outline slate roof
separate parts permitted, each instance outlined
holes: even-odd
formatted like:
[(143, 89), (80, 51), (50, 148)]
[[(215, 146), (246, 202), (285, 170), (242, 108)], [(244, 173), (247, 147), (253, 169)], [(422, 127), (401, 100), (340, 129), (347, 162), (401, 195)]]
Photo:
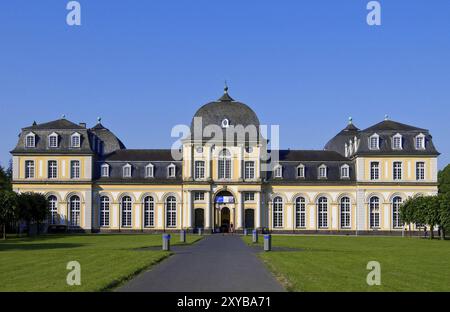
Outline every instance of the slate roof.
[(77, 124), (76, 124), (64, 118), (63, 118), (49, 122), (38, 124), (35, 123), (31, 126), (23, 128), (25, 130), (74, 130), (85, 129), (87, 128)]
[[(348, 126), (331, 139), (325, 146), (325, 150), (331, 151), (335, 151), (345, 156), (345, 142), (347, 145), (351, 139), (354, 144), (354, 138), (357, 137), (359, 144), (357, 151), (351, 156), (354, 157), (360, 155), (400, 155), (435, 156), (439, 154), (434, 145), (429, 130), (412, 126), (391, 120), (385, 120), (363, 130), (360, 130), (355, 127), (350, 128)], [(374, 150), (369, 149), (369, 138), (375, 133), (379, 135), (379, 150)], [(415, 149), (415, 137), (420, 134), (425, 135), (425, 149)], [(402, 135), (402, 149), (393, 149), (392, 144), (393, 136), (398, 133)]]
[[(350, 160), (337, 152), (333, 151), (317, 150), (291, 150), (279, 150), (279, 157), (280, 161), (348, 161)], [(275, 151), (269, 151), (272, 152), (277, 152)]]
[(216, 125), (222, 128), (222, 122), (224, 119), (228, 119), (230, 125), (235, 126), (240, 125), (244, 127), (244, 128), (251, 125), (256, 127), (256, 133), (257, 137), (253, 140), (259, 139), (259, 128), (260, 122), (255, 112), (247, 105), (243, 103), (235, 101), (228, 93), (227, 89), (225, 89), (224, 95), (216, 101), (205, 104), (195, 113), (191, 123), (191, 137), (194, 133), (194, 120), (197, 118), (201, 118), (202, 126), (202, 134), (206, 126), (211, 125)]
[(125, 149), (123, 150), (118, 150), (105, 157), (105, 162), (112, 161), (127, 161), (131, 162), (136, 161), (164, 161), (173, 162), (177, 161), (173, 159), (170, 149)]

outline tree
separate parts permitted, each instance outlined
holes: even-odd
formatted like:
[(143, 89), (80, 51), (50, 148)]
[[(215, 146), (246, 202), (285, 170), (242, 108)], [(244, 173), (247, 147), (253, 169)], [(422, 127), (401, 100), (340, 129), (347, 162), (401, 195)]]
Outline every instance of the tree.
[(446, 232), (450, 231), (450, 193), (443, 193), (445, 194), (440, 194), (438, 195), (439, 205), (439, 217), (440, 221), (439, 223), (440, 225), (441, 239), (445, 239), (445, 236)]
[(18, 199), (18, 213), (19, 219), (25, 221), (28, 229), (28, 233), (30, 233), (30, 227), (33, 220), (37, 225), (37, 230), (39, 235), (39, 227), (40, 223), (44, 221), (48, 216), (49, 212), (48, 207), (48, 202), (44, 195), (37, 193), (30, 192), (19, 194)]
[(450, 164), (443, 169), (444, 170), (439, 171), (438, 177), (439, 189), (439, 193), (442, 194), (450, 194)]
[(436, 225), (439, 225), (440, 219), (439, 210), (440, 212), (439, 204), (440, 206), (439, 200), (437, 196), (424, 196), (426, 197), (422, 197), (421, 206), (423, 213), (424, 222), (430, 226), (430, 239), (434, 239), (434, 234), (433, 230)]
[(12, 169), (11, 164), (8, 169), (6, 169), (0, 166), (0, 190), (10, 190), (12, 189), (11, 185), (12, 175)]
[(14, 220), (16, 215), (17, 197), (15, 193), (11, 191), (5, 190), (0, 190), (0, 223), (3, 229), (3, 240), (7, 239), (6, 238), (6, 227), (8, 223)]

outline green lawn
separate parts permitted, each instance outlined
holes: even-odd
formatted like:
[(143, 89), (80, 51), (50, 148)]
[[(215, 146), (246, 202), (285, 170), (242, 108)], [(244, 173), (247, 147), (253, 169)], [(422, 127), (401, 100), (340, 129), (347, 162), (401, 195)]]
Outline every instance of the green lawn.
[[(171, 253), (158, 250), (135, 250), (140, 248), (152, 246), (161, 246), (161, 235), (94, 234), (88, 235), (43, 236), (36, 238), (17, 238), (0, 241), (0, 291), (98, 291), (111, 289), (130, 277), (167, 257)], [(67, 262), (76, 260), (81, 264), (81, 286), (67, 286), (66, 277), (69, 272), (66, 268)], [(199, 239), (200, 237), (187, 235), (187, 242), (191, 243)], [(172, 243), (178, 243), (179, 236), (176, 234), (172, 236)]]
[[(296, 251), (278, 251), (264, 252), (259, 255), (269, 268), (285, 286), (289, 291), (450, 291), (450, 241), (429, 240), (416, 238), (386, 237), (318, 236), (272, 236), (273, 246), (296, 248), (303, 249)], [(368, 261), (379, 261), (381, 268), (381, 286), (368, 286), (366, 280), (368, 272), (366, 268)], [(243, 238), (251, 245), (251, 235)], [(264, 237), (260, 236), (260, 244)]]

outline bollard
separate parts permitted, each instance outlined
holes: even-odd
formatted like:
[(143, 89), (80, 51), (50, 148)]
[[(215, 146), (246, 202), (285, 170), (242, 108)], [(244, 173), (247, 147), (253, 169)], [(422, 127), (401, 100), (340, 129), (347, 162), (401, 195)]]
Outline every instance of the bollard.
[(253, 243), (258, 243), (258, 231), (255, 229), (254, 228), (252, 235), (253, 233)]
[(265, 235), (264, 236), (264, 251), (271, 251), (271, 235), (269, 234)]
[(186, 232), (185, 230), (181, 230), (180, 233), (180, 241), (181, 243), (185, 243), (186, 241)]
[(163, 241), (162, 239), (162, 250), (167, 251), (171, 250), (170, 249), (170, 236), (171, 238), (170, 234), (163, 234), (162, 237)]
[(248, 229), (244, 228), (244, 236), (247, 236), (248, 234), (247, 230)]
[(198, 228), (198, 235), (201, 236), (202, 234), (202, 228)]

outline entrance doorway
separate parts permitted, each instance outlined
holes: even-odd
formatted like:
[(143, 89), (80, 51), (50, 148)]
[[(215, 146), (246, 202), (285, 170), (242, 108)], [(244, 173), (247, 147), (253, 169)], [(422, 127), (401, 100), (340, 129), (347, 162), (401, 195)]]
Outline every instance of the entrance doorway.
[(195, 220), (194, 225), (196, 229), (200, 228), (204, 228), (204, 209), (199, 208), (194, 210), (196, 211), (194, 212), (195, 216)]
[(229, 232), (230, 224), (230, 212), (229, 208), (225, 207), (221, 209), (221, 224), (220, 229), (222, 233), (227, 233)]
[(252, 209), (246, 209), (245, 212), (245, 228), (249, 229), (253, 229), (254, 227), (254, 210)]

